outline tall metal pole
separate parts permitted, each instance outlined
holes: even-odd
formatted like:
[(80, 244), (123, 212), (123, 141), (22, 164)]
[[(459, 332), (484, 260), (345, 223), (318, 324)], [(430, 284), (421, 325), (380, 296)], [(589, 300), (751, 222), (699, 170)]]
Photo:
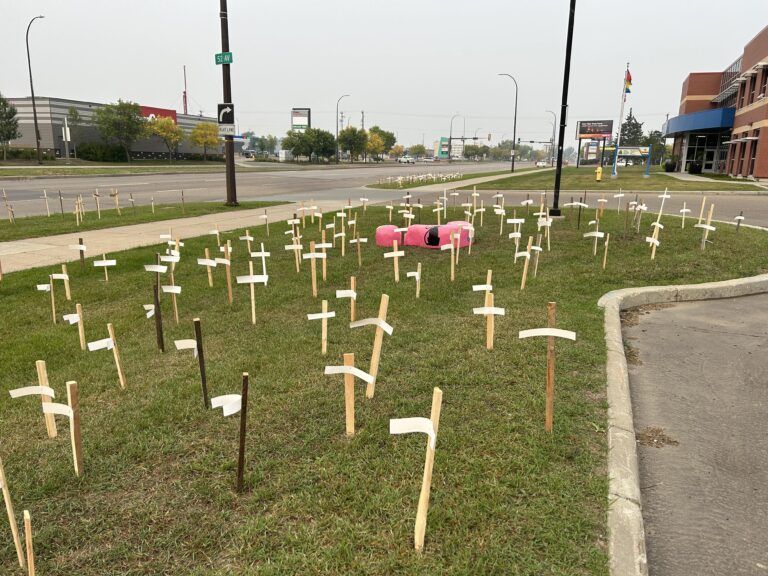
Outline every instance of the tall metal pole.
[(550, 215), (559, 216), (561, 213), (559, 206), (559, 199), (562, 169), (563, 143), (566, 128), (568, 103), (567, 102), (569, 83), (571, 57), (573, 38), (573, 34), (576, 4), (576, 0), (571, 0), (570, 5), (569, 19), (564, 72), (563, 86), (561, 107), (559, 136), (557, 158), (557, 164), (552, 208), (550, 210)]
[(546, 110), (547, 113), (552, 114), (553, 118), (552, 127), (552, 134), (551, 138), (552, 144), (550, 150), (550, 166), (554, 166), (555, 160), (555, 128), (557, 124), (557, 116), (555, 112), (548, 110)]
[(26, 30), (26, 44), (28, 63), (30, 86), (33, 111), (34, 125), (37, 155), (38, 164), (42, 164), (42, 156), (40, 144), (41, 139), (38, 125), (38, 121), (31, 68), (31, 61), (29, 47), (29, 31), (32, 24), (35, 20), (45, 18), (42, 14), (31, 19)]
[(345, 94), (338, 98), (336, 106), (336, 115), (335, 119), (336, 129), (336, 164), (339, 164), (339, 145), (338, 141), (339, 125), (339, 104), (342, 99), (350, 95)]
[[(234, 135), (225, 135), (225, 141), (226, 205), (231, 206), (238, 206), (236, 187), (234, 156)], [(222, 52), (229, 52), (229, 39), (227, 5), (227, 0), (220, 0), (220, 13)], [(232, 102), (232, 98), (230, 68), (230, 64), (222, 64), (223, 91), (223, 101), (228, 104)]]
[(460, 114), (456, 113), (458, 114), (455, 114), (451, 117), (449, 134), (448, 151), (448, 162), (451, 163), (452, 161), (452, 128), (453, 120)]
[(513, 76), (509, 74), (505, 73), (500, 73), (499, 76), (506, 76), (510, 78), (514, 82), (515, 86), (515, 102), (514, 109), (513, 132), (512, 154), (511, 161), (511, 172), (515, 172), (516, 150), (516, 125), (518, 102), (518, 84)]

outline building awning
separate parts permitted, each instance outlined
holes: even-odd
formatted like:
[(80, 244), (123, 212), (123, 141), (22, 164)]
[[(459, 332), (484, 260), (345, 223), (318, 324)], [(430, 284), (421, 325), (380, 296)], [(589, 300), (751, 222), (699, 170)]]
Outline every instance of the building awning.
[(728, 107), (705, 110), (677, 116), (668, 120), (663, 126), (662, 131), (665, 138), (672, 138), (679, 134), (693, 132), (727, 130), (733, 128), (735, 113), (735, 108)]

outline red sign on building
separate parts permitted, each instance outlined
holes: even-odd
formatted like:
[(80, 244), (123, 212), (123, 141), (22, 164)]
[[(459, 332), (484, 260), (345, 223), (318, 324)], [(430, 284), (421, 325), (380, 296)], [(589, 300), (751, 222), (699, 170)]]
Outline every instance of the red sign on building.
[(177, 123), (177, 114), (175, 110), (152, 107), (142, 105), (140, 108), (141, 115), (146, 118), (151, 119), (157, 117), (168, 117), (173, 119), (174, 123)]

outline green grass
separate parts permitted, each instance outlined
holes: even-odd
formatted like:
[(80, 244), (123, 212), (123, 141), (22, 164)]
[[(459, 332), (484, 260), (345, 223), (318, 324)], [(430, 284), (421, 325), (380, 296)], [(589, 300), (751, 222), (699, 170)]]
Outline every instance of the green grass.
[[(746, 183), (726, 184), (717, 182), (683, 181), (668, 175), (664, 172), (657, 169), (653, 170), (648, 178), (644, 178), (644, 167), (638, 166), (619, 168), (619, 176), (615, 179), (611, 179), (611, 166), (605, 166), (601, 182), (596, 182), (593, 167), (564, 167), (562, 173), (561, 190), (599, 190), (614, 191), (620, 188), (625, 190), (660, 191), (667, 189), (671, 191), (715, 191), (730, 190), (735, 191), (752, 190), (765, 191), (765, 188)], [(544, 190), (553, 188), (555, 176), (553, 171), (546, 171), (523, 176), (497, 180), (478, 185), (478, 190)]]
[[(15, 218), (15, 223), (11, 224), (7, 219), (0, 221), (0, 241), (8, 241), (95, 230), (127, 225), (167, 220), (272, 206), (282, 204), (281, 202), (247, 201), (236, 207), (231, 207), (215, 202), (188, 202), (182, 207), (182, 203), (156, 204), (154, 215), (150, 205), (136, 206), (135, 210), (130, 206), (121, 205), (121, 216), (113, 208), (101, 210), (101, 218), (99, 219), (92, 200), (88, 203), (85, 218), (79, 227), (74, 215), (66, 209), (64, 216), (54, 211), (58, 206), (58, 200), (51, 196), (50, 200), (51, 216), (32, 216)], [(101, 205), (113, 205), (111, 198), (103, 197)]]
[[(385, 182), (367, 185), (368, 188), (383, 189), (408, 189), (437, 184), (443, 184), (450, 186), (461, 181), (481, 177), (501, 175), (509, 172), (509, 170), (501, 170), (499, 171), (481, 172), (469, 173), (463, 174), (460, 178), (444, 182), (439, 181), (411, 182), (406, 182), (402, 187), (396, 182), (389, 183)], [(516, 169), (516, 172), (523, 172), (533, 170), (533, 168)]]
[[(152, 320), (145, 319), (141, 304), (150, 303), (153, 275), (143, 271), (161, 245), (110, 255), (119, 261), (105, 284), (101, 270), (70, 263), (73, 300), (83, 304), (88, 341), (107, 337), (106, 322), (114, 324), (129, 383), (120, 390), (111, 351), (80, 352), (75, 326), (51, 323), (49, 296), (34, 289), (55, 267), (8, 274), (0, 284), (0, 338), (0, 449), (17, 513), (29, 509), (33, 520), (38, 572), (50, 576), (156, 575), (403, 574), (607, 575), (605, 350), (602, 313), (595, 305), (600, 294), (622, 287), (725, 279), (764, 272), (768, 236), (719, 224), (705, 255), (698, 250), (700, 231), (665, 217), (657, 259), (651, 263), (645, 237), (651, 218), (646, 214), (640, 234), (621, 239), (623, 217), (607, 211), (600, 228), (612, 232), (608, 269), (604, 273), (570, 214), (552, 230), (552, 251), (542, 254), (538, 275), (519, 291), (522, 262), (513, 265), (511, 241), (498, 235), (498, 218), (489, 214), (470, 256), (462, 250), (455, 283), (450, 283), (447, 253), (406, 247), (399, 285), (393, 282), (392, 264), (375, 245), (364, 246), (362, 271), (352, 250), (343, 260), (333, 249), (318, 300), (312, 299), (308, 264), (297, 275), (281, 229), (275, 225), (268, 240), (260, 227), (254, 233), (271, 250), (269, 287), (256, 286), (257, 325), (251, 325), (247, 287), (235, 285), (235, 305), (228, 306), (223, 271), (216, 269), (213, 289), (194, 259), (215, 246), (211, 236), (187, 240), (174, 279), (184, 288), (178, 300), (182, 324), (174, 326), (168, 294), (162, 297), (168, 352), (157, 352)], [(375, 399), (366, 400), (360, 383), (356, 388), (357, 436), (345, 439), (342, 378), (323, 376), (323, 366), (341, 363), (343, 352), (355, 352), (357, 367), (368, 368), (374, 329), (348, 330), (349, 303), (333, 296), (353, 274), (358, 277), (358, 318), (375, 316), (381, 293), (390, 294), (388, 320), (395, 332), (385, 339)], [(45, 358), (51, 385), (65, 402), (65, 380), (79, 382), (85, 457), (85, 476), (74, 477), (66, 422), (59, 420), (60, 437), (47, 439), (38, 399), (10, 400), (6, 390), (36, 383), (34, 362)], [(202, 408), (197, 362), (189, 351), (175, 352), (172, 340), (193, 337), (192, 318), (201, 317), (211, 395), (239, 392), (242, 371), (250, 372), (246, 495), (234, 494), (238, 420)], [(444, 391), (424, 554), (412, 550), (412, 534), (424, 460), (424, 436), (389, 436), (390, 417), (428, 416), (434, 385)], [(557, 342), (555, 433), (543, 432), (546, 340), (517, 340), (518, 330), (544, 326), (549, 300), (558, 301), (558, 327), (578, 332), (577, 342)], [(484, 282), (487, 268), (493, 269), (495, 304), (507, 310), (496, 322), (495, 350), (484, 349), (484, 320), (471, 312), (484, 299), (470, 285)], [(0, 573), (21, 576), (4, 514), (0, 523)], [(320, 356), (320, 322), (308, 322), (305, 314), (319, 311), (324, 297), (337, 316), (329, 322), (329, 353)], [(358, 211), (362, 235), (372, 238), (375, 226), (387, 220), (385, 209)], [(247, 273), (247, 256), (237, 231), (223, 236), (234, 240), (233, 275)], [(422, 298), (415, 300), (413, 280), (404, 274), (423, 264)], [(75, 311), (58, 286), (56, 294), (60, 313)], [(317, 227), (304, 229), (304, 243), (318, 239)], [(536, 231), (529, 219), (523, 237)]]

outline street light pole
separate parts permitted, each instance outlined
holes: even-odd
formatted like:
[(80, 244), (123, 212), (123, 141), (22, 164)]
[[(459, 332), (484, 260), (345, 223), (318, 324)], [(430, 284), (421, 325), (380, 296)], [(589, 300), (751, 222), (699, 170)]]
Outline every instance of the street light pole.
[(453, 120), (460, 115), (457, 113), (451, 117), (450, 124), (449, 136), (448, 149), (448, 162), (451, 163), (452, 161), (452, 130)]
[(350, 95), (346, 94), (339, 97), (337, 101), (336, 108), (335, 126), (336, 130), (336, 164), (339, 164), (339, 145), (338, 141), (339, 123), (339, 104), (342, 99)]
[(552, 144), (550, 150), (550, 166), (554, 166), (555, 154), (554, 149), (555, 151), (555, 128), (557, 124), (557, 117), (554, 111), (546, 110), (546, 112), (553, 115), (552, 130)]
[(31, 19), (26, 30), (26, 44), (28, 63), (30, 86), (33, 111), (34, 126), (36, 142), (37, 158), (38, 164), (42, 164), (42, 157), (40, 145), (41, 140), (39, 131), (37, 114), (31, 67), (31, 61), (29, 47), (29, 31), (32, 24), (35, 20), (45, 18), (42, 14)]
[(562, 171), (563, 141), (565, 134), (568, 106), (567, 100), (568, 96), (570, 69), (576, 4), (576, 0), (570, 0), (569, 18), (566, 49), (561, 107), (559, 137), (557, 157), (557, 164), (553, 197), (553, 204), (549, 215), (558, 216), (562, 213), (559, 208), (559, 197)]
[[(225, 135), (225, 163), (226, 185), (226, 206), (238, 206), (236, 187), (234, 156), (234, 135)], [(227, 0), (220, 0), (220, 24), (221, 32), (222, 52), (229, 52), (229, 42), (228, 21)], [(223, 64), (222, 69), (223, 91), (223, 100), (225, 104), (232, 104), (232, 97), (230, 68), (230, 64)]]
[(514, 109), (513, 132), (512, 157), (511, 160), (511, 172), (515, 172), (516, 148), (516, 123), (518, 103), (518, 85), (516, 79), (512, 75), (505, 73), (500, 73), (499, 76), (506, 76), (510, 78), (514, 82), (515, 86), (515, 102)]

